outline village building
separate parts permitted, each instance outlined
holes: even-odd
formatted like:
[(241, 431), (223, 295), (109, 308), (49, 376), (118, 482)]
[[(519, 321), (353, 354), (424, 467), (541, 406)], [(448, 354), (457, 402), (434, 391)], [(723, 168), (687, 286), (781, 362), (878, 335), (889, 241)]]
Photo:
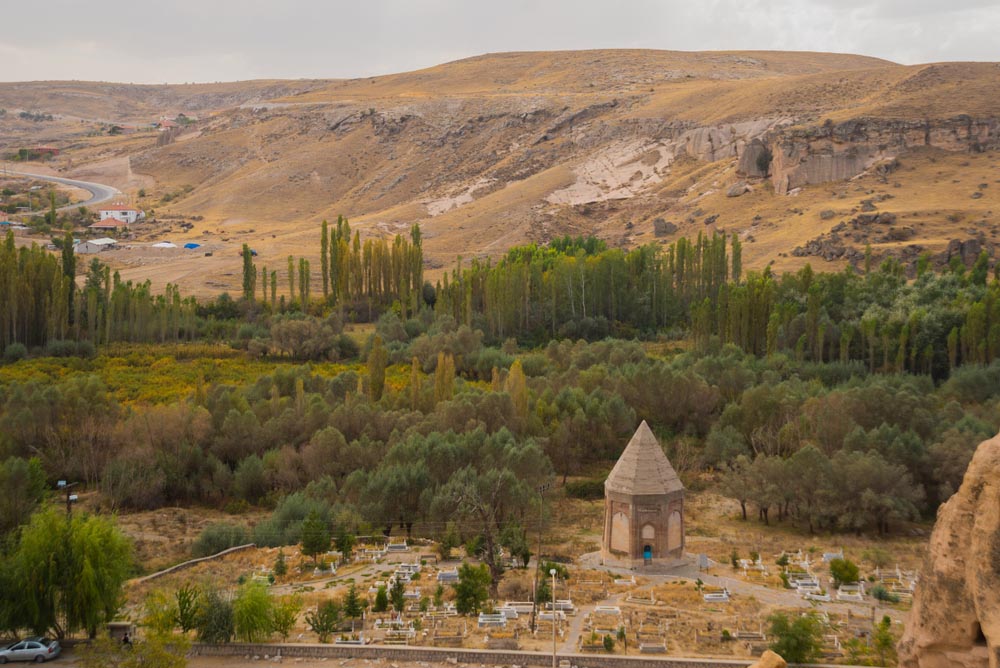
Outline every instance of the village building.
[(89, 230), (108, 233), (121, 234), (128, 232), (129, 228), (129, 224), (127, 222), (118, 220), (113, 218), (108, 218), (106, 220), (94, 223), (88, 226)]
[(47, 156), (50, 157), (58, 156), (61, 150), (57, 147), (46, 145), (39, 145), (41, 146), (36, 146), (29, 149), (30, 153), (36, 156), (41, 157)]
[(92, 254), (108, 250), (113, 249), (117, 243), (116, 239), (108, 238), (100, 238), (79, 242), (74, 248), (74, 253), (79, 254)]
[[(100, 223), (106, 223), (110, 224), (114, 221), (126, 223), (125, 228), (139, 220), (146, 217), (143, 211), (131, 206), (122, 204), (115, 204), (100, 208), (99, 211)], [(103, 229), (97, 224), (89, 226), (93, 229)], [(112, 225), (109, 229), (121, 229)]]
[(668, 568), (682, 563), (685, 548), (684, 527), (684, 487), (648, 424), (643, 420), (605, 482), (605, 518), (600, 559), (604, 565), (633, 568), (650, 567)]

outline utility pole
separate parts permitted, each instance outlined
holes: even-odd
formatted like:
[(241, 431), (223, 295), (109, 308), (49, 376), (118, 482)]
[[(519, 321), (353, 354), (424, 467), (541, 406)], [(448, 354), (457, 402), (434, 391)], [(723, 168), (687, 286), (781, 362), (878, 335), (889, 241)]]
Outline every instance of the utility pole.
[(552, 578), (552, 662), (552, 668), (557, 668), (556, 657), (556, 631), (557, 621), (555, 600), (556, 590), (556, 569), (552, 568), (549, 572)]
[(533, 582), (532, 599), (532, 612), (530, 626), (532, 632), (536, 631), (536, 613), (538, 604), (537, 599), (537, 592), (539, 584), (539, 579), (541, 559), (543, 514), (544, 508), (543, 502), (544, 500), (543, 494), (550, 488), (551, 482), (547, 482), (536, 487), (536, 491), (539, 495), (540, 503), (538, 523), (538, 550), (536, 554), (536, 569)]
[(72, 504), (78, 500), (78, 496), (75, 494), (71, 494), (69, 490), (79, 483), (76, 482), (68, 483), (64, 480), (59, 480), (57, 483), (57, 489), (61, 490), (65, 490), (66, 498), (66, 509), (67, 517), (68, 519), (71, 515)]

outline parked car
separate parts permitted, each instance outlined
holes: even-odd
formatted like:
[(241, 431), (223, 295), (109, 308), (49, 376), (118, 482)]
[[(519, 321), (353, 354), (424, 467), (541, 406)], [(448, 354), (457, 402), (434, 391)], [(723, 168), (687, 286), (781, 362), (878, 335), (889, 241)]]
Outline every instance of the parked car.
[(40, 663), (57, 657), (60, 653), (61, 649), (58, 641), (42, 637), (30, 637), (0, 649), (0, 665), (12, 661), (33, 661)]

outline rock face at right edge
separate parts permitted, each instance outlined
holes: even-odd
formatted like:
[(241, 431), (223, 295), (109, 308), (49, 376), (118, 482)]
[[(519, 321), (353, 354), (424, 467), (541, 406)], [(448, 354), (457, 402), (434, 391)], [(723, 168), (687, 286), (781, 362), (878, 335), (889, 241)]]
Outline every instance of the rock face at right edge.
[(785, 660), (778, 654), (770, 650), (766, 650), (758, 661), (747, 667), (750, 668), (786, 668), (787, 664)]
[(899, 646), (899, 665), (904, 668), (1000, 668), (1000, 435), (979, 444), (958, 492), (940, 508), (931, 538), (928, 555), (915, 596), (910, 618)]

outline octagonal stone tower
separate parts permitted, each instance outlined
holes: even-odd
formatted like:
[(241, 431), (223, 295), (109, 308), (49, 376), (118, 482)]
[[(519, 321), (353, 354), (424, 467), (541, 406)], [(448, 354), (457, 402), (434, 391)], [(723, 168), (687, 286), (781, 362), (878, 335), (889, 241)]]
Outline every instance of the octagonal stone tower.
[(605, 482), (605, 519), (600, 560), (606, 565), (634, 568), (649, 566), (669, 567), (680, 563), (684, 555), (684, 487), (647, 423), (643, 420)]

